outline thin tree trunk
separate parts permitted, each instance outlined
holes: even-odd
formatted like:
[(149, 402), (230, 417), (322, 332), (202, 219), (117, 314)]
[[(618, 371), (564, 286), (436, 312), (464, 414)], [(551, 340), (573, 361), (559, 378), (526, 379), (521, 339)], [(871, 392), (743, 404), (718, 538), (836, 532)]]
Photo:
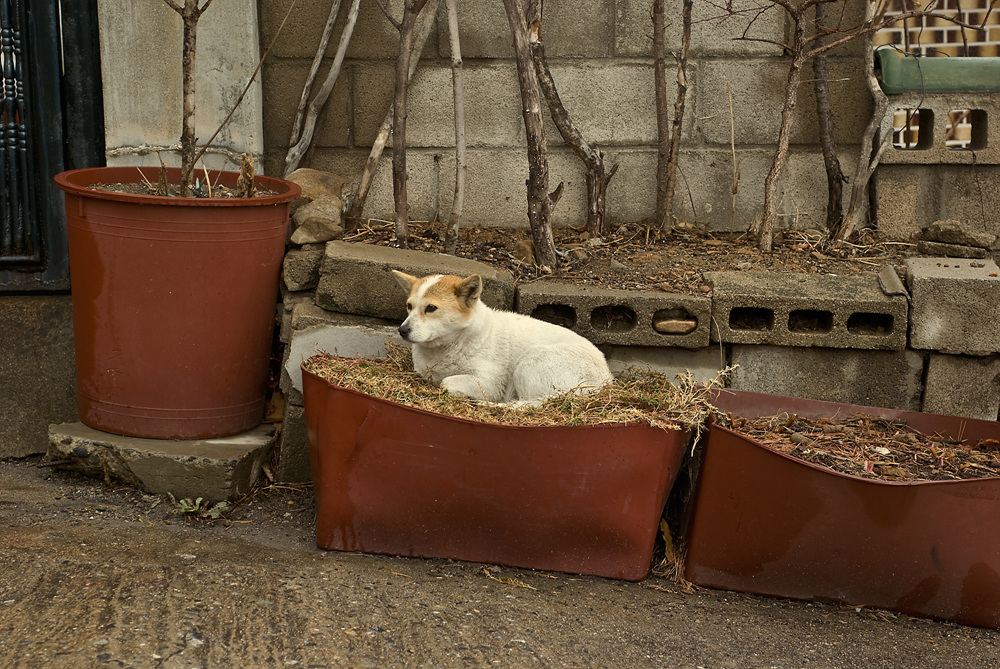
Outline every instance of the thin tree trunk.
[(691, 37), (691, 20), (693, 0), (684, 0), (682, 15), (682, 40), (680, 53), (677, 59), (677, 96), (675, 102), (673, 119), (669, 144), (669, 154), (665, 169), (664, 204), (666, 216), (662, 230), (664, 235), (669, 234), (673, 226), (672, 204), (676, 186), (679, 158), (679, 151), (687, 88), (686, 69)]
[(312, 87), (325, 55), (339, 11), (341, 0), (333, 0), (327, 21), (303, 88), (290, 136), (289, 147), (294, 146), (299, 141)]
[[(862, 225), (869, 210), (869, 183), (883, 153), (891, 141), (891, 127), (885, 135), (876, 149), (875, 139), (888, 114), (888, 100), (875, 75), (874, 64), (873, 31), (865, 34), (863, 46), (866, 80), (875, 104), (872, 117), (861, 139), (857, 168), (853, 179), (849, 207), (840, 227), (831, 231), (831, 239), (838, 241), (845, 241)], [(866, 5), (865, 23), (869, 24), (875, 17), (877, 1), (867, 0)]]
[(794, 16), (794, 32), (791, 50), (792, 55), (787, 78), (785, 99), (782, 111), (778, 142), (772, 166), (765, 180), (764, 205), (763, 216), (757, 234), (757, 244), (762, 252), (771, 252), (773, 248), (773, 235), (778, 203), (778, 185), (783, 167), (787, 158), (790, 135), (799, 84), (801, 80), (801, 73), (804, 62), (803, 54), (804, 32), (802, 16)]
[(181, 16), (183, 24), (182, 80), (183, 100), (181, 146), (181, 174), (180, 195), (189, 197), (191, 180), (197, 148), (195, 132), (195, 98), (196, 92), (195, 71), (197, 32), (197, 25), (200, 18), (214, 0), (206, 0), (202, 7), (198, 6), (198, 0), (184, 0), (183, 7), (173, 0), (163, 0), (167, 5)]
[(548, 65), (543, 44), (540, 37), (542, 8), (540, 0), (529, 0), (526, 19), (529, 29), (529, 40), (533, 60), (541, 91), (544, 96), (552, 119), (564, 141), (584, 163), (588, 206), (587, 213), (587, 230), (592, 236), (599, 237), (603, 235), (606, 212), (606, 193), (608, 185), (618, 168), (617, 163), (606, 173), (603, 152), (589, 144), (575, 125), (560, 98)]
[(456, 150), (456, 165), (454, 197), (445, 235), (445, 253), (455, 255), (457, 251), (460, 224), (464, 204), (466, 169), (466, 145), (464, 99), (463, 70), (456, 0), (445, 0), (447, 8), (453, 84)]
[(532, 60), (527, 27), (520, 0), (503, 0), (513, 39), (522, 104), (522, 111), (526, 133), (529, 174), (527, 189), (528, 218), (532, 236), (534, 259), (542, 271), (555, 271), (558, 267), (550, 219), (551, 212), (562, 193), (562, 182), (552, 194), (548, 194), (548, 165), (538, 78)]
[(666, 28), (664, 5), (664, 0), (654, 0), (652, 8), (653, 35), (654, 80), (657, 132), (656, 207), (655, 213), (657, 227), (666, 235), (672, 230), (671, 202), (667, 199), (667, 172), (671, 150), (669, 110), (667, 99), (666, 77), (667, 71), (667, 56), (665, 32)]
[[(352, 231), (357, 229), (364, 209), (365, 203), (376, 173), (380, 159), (392, 129), (394, 109), (391, 105), (386, 113), (367, 160), (362, 172), (361, 179), (346, 221), (346, 231)], [(409, 79), (412, 80), (418, 64), (420, 56), (432, 29), (434, 20), (440, 0), (428, 0), (426, 11), (421, 12), (424, 17), (423, 21), (418, 21), (418, 27), (415, 32), (413, 53), (410, 59)]]
[[(835, 123), (830, 103), (828, 66), (826, 52), (817, 54), (813, 62), (814, 76), (814, 86), (819, 124), (820, 138), (828, 184), (828, 197), (826, 227), (832, 237), (833, 232), (839, 230), (843, 221), (843, 187), (846, 180), (842, 171), (835, 144)], [(826, 26), (826, 4), (820, 3), (815, 6), (817, 31), (822, 31)], [(816, 46), (822, 45), (824, 39), (819, 38)]]
[(417, 17), (427, 0), (406, 0), (399, 29), (400, 35), (400, 42), (395, 71), (393, 110), (393, 189), (395, 208), (395, 234), (398, 245), (402, 248), (408, 248), (409, 242), (406, 153), (406, 124), (410, 61), (414, 50), (414, 30)]
[(290, 148), (286, 157), (285, 177), (297, 169), (312, 143), (317, 125), (317, 120), (333, 89), (340, 72), (353, 31), (356, 23), (359, 10), (360, 0), (354, 0), (348, 12), (347, 18), (334, 60), (323, 84), (309, 105), (301, 133), (295, 145)]

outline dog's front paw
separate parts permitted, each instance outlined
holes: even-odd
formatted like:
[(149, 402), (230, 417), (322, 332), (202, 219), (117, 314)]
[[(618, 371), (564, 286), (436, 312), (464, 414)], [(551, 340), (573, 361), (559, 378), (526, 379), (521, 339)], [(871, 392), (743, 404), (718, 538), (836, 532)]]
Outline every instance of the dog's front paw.
[(455, 375), (444, 378), (440, 383), (441, 387), (451, 394), (478, 400), (489, 400), (493, 399), (487, 389), (476, 377), (469, 375)]

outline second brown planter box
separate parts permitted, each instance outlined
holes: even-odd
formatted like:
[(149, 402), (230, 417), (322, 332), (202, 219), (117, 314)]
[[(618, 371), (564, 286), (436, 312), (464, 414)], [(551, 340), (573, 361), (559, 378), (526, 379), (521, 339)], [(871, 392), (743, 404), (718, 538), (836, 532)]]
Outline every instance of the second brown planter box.
[[(853, 606), (869, 606), (977, 626), (1000, 628), (1000, 477), (928, 482), (893, 482), (865, 479), (833, 472), (773, 450), (744, 435), (716, 425), (710, 425), (689, 525), (685, 577), (696, 585), (798, 599), (840, 602)], [(1000, 437), (996, 422), (720, 390), (716, 406), (733, 414), (750, 418), (786, 413), (812, 418), (864, 414), (901, 420), (925, 433), (972, 442)]]

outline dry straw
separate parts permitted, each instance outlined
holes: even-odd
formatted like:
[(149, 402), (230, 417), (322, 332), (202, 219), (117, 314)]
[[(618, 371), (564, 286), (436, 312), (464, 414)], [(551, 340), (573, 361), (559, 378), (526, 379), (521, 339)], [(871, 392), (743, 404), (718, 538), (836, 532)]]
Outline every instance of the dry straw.
[(305, 369), (339, 386), (409, 406), (454, 417), (497, 424), (521, 426), (563, 426), (644, 423), (665, 429), (689, 429), (698, 433), (710, 414), (715, 412), (707, 396), (710, 389), (722, 385), (725, 371), (709, 384), (699, 384), (688, 374), (678, 375), (676, 384), (662, 373), (633, 369), (626, 370), (611, 384), (587, 394), (565, 393), (548, 398), (539, 405), (507, 404), (476, 401), (450, 395), (435, 384), (414, 372), (409, 349), (390, 343), (386, 360), (343, 358), (324, 353), (317, 354), (306, 361)]

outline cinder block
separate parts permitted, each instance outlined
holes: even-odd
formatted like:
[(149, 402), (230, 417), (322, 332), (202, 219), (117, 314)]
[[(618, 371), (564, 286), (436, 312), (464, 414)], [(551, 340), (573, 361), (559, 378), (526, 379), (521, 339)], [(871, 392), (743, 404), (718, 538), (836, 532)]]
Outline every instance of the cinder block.
[[(568, 327), (597, 344), (679, 347), (693, 349), (705, 348), (709, 342), (711, 302), (708, 298), (655, 291), (629, 291), (544, 282), (518, 286), (517, 312)], [(662, 324), (660, 328), (668, 331), (660, 332), (655, 329), (657, 323)]]
[[(1000, 132), (996, 127), (1000, 120), (1000, 105), (996, 96), (984, 93), (929, 93), (917, 91), (910, 93), (889, 96), (889, 112), (880, 129), (880, 136), (885, 137), (893, 131), (892, 113), (897, 110), (911, 110), (920, 109), (919, 121), (914, 124), (917, 130), (917, 146), (913, 148), (896, 148), (891, 146), (881, 155), (882, 164), (928, 164), (995, 165), (1000, 164)], [(968, 149), (950, 147), (946, 145), (948, 118), (949, 113), (958, 110), (972, 110), (969, 121), (972, 125), (972, 143)]]
[(650, 370), (664, 374), (672, 379), (678, 375), (688, 373), (698, 382), (707, 383), (717, 378), (720, 372), (728, 366), (724, 352), (720, 347), (711, 347), (695, 350), (677, 348), (637, 346), (602, 346), (613, 374), (617, 374), (629, 367), (639, 369)]
[[(263, 88), (267, 95), (266, 113), (263, 118), (264, 137), (282, 142), (286, 151), (290, 136), (292, 124), (296, 113), (310, 65), (309, 61), (267, 60), (262, 68), (261, 76)], [(349, 68), (344, 68), (327, 102), (322, 122), (316, 126), (314, 146), (346, 147), (350, 139), (351, 79)], [(284, 174), (283, 170), (269, 173), (279, 176)]]
[(733, 345), (731, 361), (735, 368), (730, 385), (734, 389), (838, 402), (908, 410), (920, 410), (921, 384), (924, 357), (914, 351), (868, 351), (836, 349)]
[(928, 362), (922, 411), (926, 412), (996, 421), (1000, 410), (1000, 356), (977, 357), (931, 354)]
[(900, 165), (880, 165), (874, 174), (871, 184), (872, 204), (879, 232), (891, 239), (909, 241), (916, 237), (922, 228), (939, 219), (937, 215), (939, 196), (939, 183), (936, 175), (929, 169)]
[(417, 276), (436, 274), (480, 275), (484, 281), (483, 302), (494, 308), (509, 309), (513, 307), (515, 289), (513, 275), (480, 262), (448, 255), (400, 249), (368, 244), (333, 241), (327, 244), (316, 300), (318, 306), (333, 312), (378, 317), (401, 321), (406, 317), (406, 295), (390, 271), (395, 269)]
[(910, 325), (910, 346), (915, 349), (927, 349), (952, 354), (987, 355), (1000, 352), (1000, 268), (991, 260), (975, 260), (940, 258), (912, 258), (907, 261), (907, 282), (912, 298)]
[[(699, 68), (697, 99), (699, 124), (706, 142), (728, 146), (734, 133), (737, 147), (742, 144), (758, 144), (773, 145), (778, 138), (781, 104), (786, 86), (787, 69), (777, 65), (772, 59), (718, 59), (702, 61)], [(869, 90), (861, 73), (861, 61), (853, 58), (830, 63), (831, 104), (835, 118), (870, 118), (872, 106)], [(813, 85), (802, 85), (799, 90), (790, 139), (791, 143), (816, 145), (819, 134)], [(836, 141), (838, 145), (859, 143), (866, 123), (843, 123), (836, 126)], [(802, 78), (808, 80), (812, 78), (811, 68), (807, 67)], [(732, 117), (730, 113), (730, 93), (732, 97)]]
[(863, 276), (832, 276), (754, 272), (709, 272), (705, 277), (713, 287), (712, 308), (712, 340), (733, 343), (866, 349), (902, 350), (906, 343), (907, 303), (905, 296), (884, 294), (875, 274)]
[[(551, 72), (561, 99), (574, 122), (588, 142), (603, 148), (614, 145), (656, 144), (657, 138), (654, 89), (649, 65), (645, 63), (613, 62), (598, 64), (591, 63), (552, 65)], [(546, 126), (546, 135), (551, 143), (562, 142), (555, 125)], [(668, 104), (673, 105), (673, 99), (676, 95), (675, 87), (670, 87)], [(697, 73), (691, 73), (691, 86), (696, 85)]]
[(302, 405), (301, 363), (317, 353), (323, 352), (342, 357), (381, 358), (385, 356), (386, 342), (391, 341), (400, 345), (406, 345), (397, 333), (398, 323), (373, 318), (328, 312), (305, 304), (294, 307), (292, 316), (293, 330), (290, 342), (285, 351), (281, 381), (281, 388), (289, 404)]

